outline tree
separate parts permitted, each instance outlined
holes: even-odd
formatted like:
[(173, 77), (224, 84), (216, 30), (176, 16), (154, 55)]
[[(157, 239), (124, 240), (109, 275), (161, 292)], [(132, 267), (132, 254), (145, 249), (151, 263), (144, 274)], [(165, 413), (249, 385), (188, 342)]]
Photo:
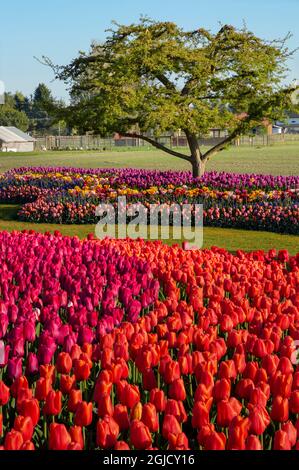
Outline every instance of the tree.
[[(286, 61), (292, 54), (286, 46), (287, 38), (268, 42), (257, 37), (245, 27), (239, 30), (226, 24), (215, 34), (203, 29), (186, 32), (171, 22), (158, 22), (142, 17), (139, 23), (126, 26), (116, 24), (103, 44), (93, 44), (88, 54), (82, 53), (67, 66), (59, 67), (54, 66), (56, 77), (69, 84), (73, 103), (67, 110), (73, 125), (105, 135), (117, 132), (124, 136), (141, 138), (167, 153), (190, 162), (195, 177), (203, 174), (207, 160), (230, 144), (238, 137), (265, 120), (277, 119), (290, 102), (291, 87), (284, 88), (282, 84), (286, 70)], [(157, 138), (167, 132), (173, 132), (180, 129), (185, 133), (191, 153), (187, 155), (166, 147), (158, 142)], [(208, 133), (210, 128), (227, 129), (228, 135), (222, 142), (205, 152), (200, 148), (198, 138)], [(53, 66), (49, 59), (45, 58), (47, 63)]]
[(0, 106), (0, 126), (13, 126), (25, 131), (28, 129), (29, 124), (29, 120), (25, 113), (21, 111), (19, 111), (5, 104)]
[(31, 101), (31, 108), (29, 114), (31, 121), (31, 128), (40, 133), (43, 133), (48, 130), (51, 126), (53, 121), (51, 116), (49, 116), (48, 109), (50, 107), (54, 104), (54, 99), (52, 95), (51, 91), (44, 83), (40, 83), (36, 88), (33, 94), (33, 97)]
[(22, 92), (18, 91), (14, 94), (14, 108), (18, 110), (19, 111), (24, 111), (26, 114), (26, 107), (27, 103), (26, 98), (23, 94)]
[(45, 104), (49, 102), (53, 102), (54, 100), (52, 96), (51, 90), (43, 83), (40, 83), (36, 88), (34, 92), (33, 99), (34, 104), (37, 106), (41, 107)]

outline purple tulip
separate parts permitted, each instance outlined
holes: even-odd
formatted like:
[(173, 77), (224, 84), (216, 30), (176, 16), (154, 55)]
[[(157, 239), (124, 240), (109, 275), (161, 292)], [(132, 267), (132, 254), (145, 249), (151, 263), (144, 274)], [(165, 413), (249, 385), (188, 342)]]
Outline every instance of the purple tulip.
[(8, 360), (7, 369), (8, 375), (11, 380), (14, 380), (18, 378), (22, 375), (22, 358), (20, 357), (14, 357)]
[(32, 375), (37, 373), (39, 368), (39, 363), (36, 354), (29, 352), (27, 359), (26, 374)]

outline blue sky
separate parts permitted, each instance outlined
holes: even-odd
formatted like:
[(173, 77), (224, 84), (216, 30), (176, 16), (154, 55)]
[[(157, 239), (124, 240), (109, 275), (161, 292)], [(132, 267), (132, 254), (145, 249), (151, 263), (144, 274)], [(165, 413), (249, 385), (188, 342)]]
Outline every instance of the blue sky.
[[(44, 82), (52, 89), (55, 96), (66, 98), (64, 83), (52, 82), (53, 76), (51, 70), (37, 62), (34, 57), (49, 56), (56, 64), (67, 64), (80, 50), (87, 51), (92, 40), (104, 40), (106, 35), (105, 29), (109, 28), (113, 19), (121, 23), (136, 22), (141, 14), (146, 15), (158, 20), (172, 20), (187, 29), (202, 27), (215, 31), (220, 22), (241, 26), (244, 19), (249, 29), (258, 35), (266, 39), (282, 37), (290, 31), (294, 35), (289, 43), (290, 49), (299, 46), (299, 30), (298, 26), (299, 10), (299, 0), (152, 0), (11, 0), (7, 0), (1, 4), (0, 59), (0, 80), (4, 81), (7, 90), (12, 91), (19, 90), (29, 95), (39, 82)], [(299, 51), (290, 63), (289, 80), (299, 79)]]

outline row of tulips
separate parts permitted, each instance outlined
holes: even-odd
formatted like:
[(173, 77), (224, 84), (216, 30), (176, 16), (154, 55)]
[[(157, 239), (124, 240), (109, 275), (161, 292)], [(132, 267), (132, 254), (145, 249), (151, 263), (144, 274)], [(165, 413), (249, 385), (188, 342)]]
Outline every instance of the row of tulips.
[(111, 168), (93, 169), (62, 167), (23, 167), (13, 169), (4, 174), (0, 179), (0, 187), (2, 183), (1, 178), (5, 183), (5, 180), (20, 181), (26, 180), (28, 182), (33, 181), (38, 185), (42, 187), (49, 185), (52, 187), (68, 188), (77, 186), (82, 188), (84, 186), (89, 189), (98, 185), (108, 184), (115, 187), (127, 187), (143, 189), (154, 187), (166, 187), (169, 185), (176, 187), (181, 187), (185, 185), (192, 187), (205, 186), (213, 189), (226, 190), (247, 189), (251, 190), (258, 189), (263, 189), (269, 191), (277, 189), (280, 190), (286, 190), (292, 188), (299, 189), (299, 176), (278, 176), (258, 174), (246, 174), (219, 172), (206, 172), (201, 178), (193, 178), (191, 172), (183, 171), (165, 171), (149, 170), (129, 168)]
[(206, 187), (198, 187), (194, 188), (186, 186), (173, 187), (171, 184), (166, 187), (151, 187), (147, 189), (142, 189), (127, 187), (117, 187), (106, 185), (93, 189), (76, 187), (71, 189), (51, 188), (38, 186), (31, 181), (18, 184), (15, 182), (6, 182), (0, 189), (0, 201), (21, 203), (35, 201), (38, 197), (49, 196), (56, 197), (62, 200), (96, 202), (100, 200), (105, 200), (108, 202), (114, 202), (119, 196), (125, 196), (130, 200), (145, 203), (156, 203), (160, 202), (171, 203), (179, 202), (190, 203), (198, 201), (210, 201), (216, 203), (227, 202), (231, 204), (237, 204), (267, 201), (288, 204), (299, 201), (299, 189), (277, 190), (270, 191), (260, 190), (247, 191), (248, 189), (231, 191), (223, 191)]
[[(245, 204), (235, 204), (228, 201), (217, 204), (207, 200), (198, 199), (197, 204), (203, 204), (203, 226), (211, 226), (235, 228), (244, 228), (248, 230), (261, 230), (299, 235), (299, 202), (287, 204), (267, 202), (261, 202)], [(63, 198), (57, 197), (39, 198), (34, 202), (25, 204), (18, 213), (20, 220), (38, 223), (44, 222), (66, 224), (96, 224), (100, 219), (96, 214), (96, 209), (101, 201), (93, 202), (88, 199), (72, 201), (69, 197)], [(196, 204), (191, 204), (190, 208), (184, 205), (189, 201), (181, 202), (160, 203), (158, 207), (156, 201), (151, 205), (150, 201), (139, 201), (147, 210), (147, 222), (150, 223), (151, 208), (159, 207), (161, 218), (159, 224), (164, 220), (172, 225), (190, 222), (195, 225)], [(120, 217), (128, 223), (137, 215), (130, 208), (136, 208), (136, 203), (127, 199), (126, 207), (120, 207), (116, 201), (112, 204), (115, 210), (111, 223), (117, 223)], [(104, 204), (108, 203), (104, 200)]]
[[(217, 450), (232, 449), (249, 450), (272, 449), (282, 450), (299, 449), (299, 371), (296, 347), (299, 336), (299, 255), (290, 258), (286, 250), (246, 253), (238, 251), (235, 256), (221, 249), (185, 251), (177, 246), (169, 247), (158, 242), (107, 239), (100, 241), (90, 239), (84, 242), (57, 234), (1, 233), (1, 313), (8, 318), (6, 330), (2, 332), (1, 340), (6, 352), (0, 378), (0, 444), (2, 449), (36, 449), (47, 448), (55, 450), (106, 449), (194, 449)], [(135, 317), (98, 329), (97, 322), (106, 306), (100, 299), (86, 303), (106, 275), (106, 294), (118, 299), (127, 308), (146, 293), (147, 301)], [(30, 307), (35, 317), (35, 331), (28, 334), (26, 318), (31, 318)], [(55, 349), (52, 355), (40, 355), (40, 348), (51, 348), (49, 337), (54, 339)], [(14, 339), (21, 337), (24, 348), (16, 349)], [(82, 334), (82, 328), (95, 332), (94, 336)], [(14, 253), (19, 247), (26, 255), (22, 258)]]

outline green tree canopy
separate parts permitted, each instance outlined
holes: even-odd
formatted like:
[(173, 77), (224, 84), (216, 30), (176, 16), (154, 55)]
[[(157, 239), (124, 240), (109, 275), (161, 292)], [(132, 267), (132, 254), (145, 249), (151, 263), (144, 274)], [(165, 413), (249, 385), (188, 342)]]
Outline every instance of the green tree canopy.
[[(70, 85), (72, 104), (68, 109), (69, 119), (85, 130), (91, 130), (105, 135), (117, 132), (125, 136), (139, 137), (159, 148), (191, 163), (194, 177), (204, 173), (206, 160), (224, 148), (236, 138), (266, 119), (277, 119), (290, 103), (291, 88), (282, 87), (286, 72), (286, 61), (292, 53), (286, 46), (286, 39), (269, 42), (257, 37), (245, 27), (240, 30), (226, 24), (215, 34), (201, 28), (187, 32), (171, 22), (158, 22), (142, 17), (139, 23), (126, 26), (115, 24), (104, 44), (93, 44), (89, 53), (82, 53), (65, 67), (54, 67), (57, 77)], [(191, 154), (186, 155), (163, 146), (154, 139), (168, 132), (173, 132), (180, 129), (186, 134)], [(204, 153), (198, 143), (199, 136), (206, 135), (211, 128), (227, 129), (229, 135), (224, 141)]]
[(23, 111), (19, 111), (13, 108), (6, 104), (0, 106), (0, 126), (13, 126), (18, 128), (24, 131), (27, 131), (29, 124), (29, 120), (25, 113)]

